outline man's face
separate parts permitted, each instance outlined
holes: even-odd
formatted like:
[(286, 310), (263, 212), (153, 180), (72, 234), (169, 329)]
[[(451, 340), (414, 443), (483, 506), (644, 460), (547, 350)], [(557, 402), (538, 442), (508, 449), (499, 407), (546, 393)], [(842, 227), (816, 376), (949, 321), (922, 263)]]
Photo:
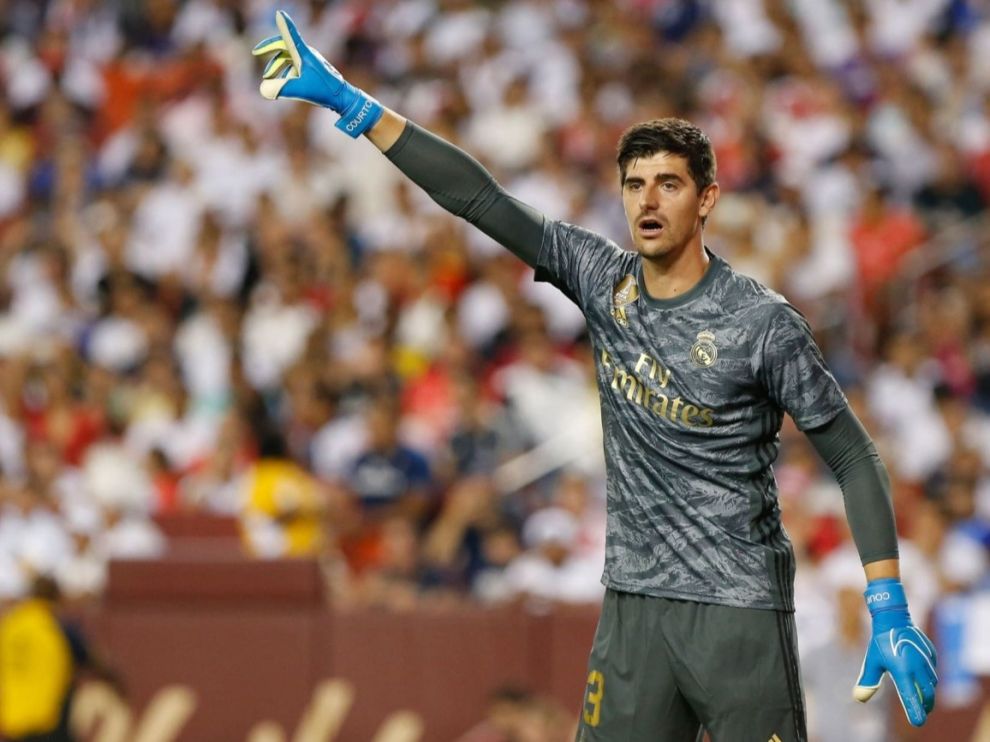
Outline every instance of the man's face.
[(686, 158), (662, 151), (649, 156), (632, 160), (627, 167), (622, 187), (623, 206), (634, 244), (638, 252), (646, 258), (658, 258), (677, 253), (700, 232), (703, 218), (710, 213), (718, 196), (718, 185), (713, 183), (700, 193), (690, 174)]

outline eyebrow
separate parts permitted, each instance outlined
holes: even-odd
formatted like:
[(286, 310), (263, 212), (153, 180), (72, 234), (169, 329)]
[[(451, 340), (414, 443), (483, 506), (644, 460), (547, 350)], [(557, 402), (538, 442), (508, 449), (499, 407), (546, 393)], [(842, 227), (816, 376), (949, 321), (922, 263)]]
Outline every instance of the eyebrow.
[[(653, 180), (661, 183), (666, 182), (674, 182), (685, 183), (684, 179), (678, 174), (671, 172), (661, 172), (654, 176)], [(623, 181), (623, 185), (630, 184), (645, 184), (646, 180), (640, 176), (635, 176), (627, 175)]]

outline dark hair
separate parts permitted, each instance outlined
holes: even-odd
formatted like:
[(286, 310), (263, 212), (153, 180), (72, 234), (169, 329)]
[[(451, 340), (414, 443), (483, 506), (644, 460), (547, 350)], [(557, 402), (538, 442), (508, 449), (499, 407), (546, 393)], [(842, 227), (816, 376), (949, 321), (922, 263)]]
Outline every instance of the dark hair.
[(716, 181), (716, 158), (709, 138), (701, 129), (687, 121), (676, 118), (663, 118), (638, 123), (627, 129), (619, 139), (617, 150), (617, 162), (620, 173), (620, 182), (624, 182), (628, 165), (637, 158), (651, 156), (660, 152), (664, 152), (683, 157), (687, 160), (689, 171), (699, 193)]
[(33, 579), (30, 593), (32, 597), (53, 602), (59, 602), (61, 594), (58, 584), (52, 576), (44, 574), (40, 574)]
[(277, 427), (274, 421), (266, 419), (261, 425), (257, 435), (258, 451), (260, 458), (279, 459), (289, 458), (289, 449), (285, 437)]

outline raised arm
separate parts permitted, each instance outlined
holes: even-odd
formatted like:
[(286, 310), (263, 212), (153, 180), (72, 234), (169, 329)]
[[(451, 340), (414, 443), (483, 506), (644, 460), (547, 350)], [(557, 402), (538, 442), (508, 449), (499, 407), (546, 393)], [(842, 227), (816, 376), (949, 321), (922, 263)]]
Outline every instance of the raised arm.
[(536, 266), (543, 238), (545, 219), (539, 212), (511, 197), (477, 161), (465, 152), (384, 107), (375, 99), (344, 80), (340, 73), (316, 51), (306, 44), (289, 16), (282, 11), (277, 11), (276, 22), (280, 33), (261, 42), (254, 49), (254, 55), (273, 55), (264, 70), (260, 93), (267, 98), (300, 100), (331, 109), (341, 115), (336, 127), (353, 138), (363, 134), (405, 174), (443, 208), (473, 224), (532, 266)]

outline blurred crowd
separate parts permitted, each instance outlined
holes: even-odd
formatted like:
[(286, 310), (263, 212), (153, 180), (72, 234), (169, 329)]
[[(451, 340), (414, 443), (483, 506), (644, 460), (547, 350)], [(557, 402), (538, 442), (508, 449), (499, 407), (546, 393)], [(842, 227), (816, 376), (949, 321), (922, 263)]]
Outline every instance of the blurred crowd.
[[(603, 553), (604, 491), (597, 399), (583, 320), (577, 308), (491, 240), (437, 208), (366, 141), (352, 141), (334, 128), (332, 114), (302, 104), (265, 102), (256, 92), (261, 70), (249, 49), (272, 31), (275, 7), (288, 10), (315, 46), (356, 85), (477, 156), (512, 194), (547, 213), (627, 243), (613, 154), (618, 134), (634, 121), (676, 114), (698, 123), (714, 141), (723, 196), (706, 230), (706, 242), (735, 267), (782, 292), (809, 317), (829, 362), (891, 469), (905, 578), (916, 620), (934, 626), (943, 657), (943, 702), (970, 703), (990, 654), (974, 637), (989, 627), (987, 550), (990, 545), (990, 253), (983, 215), (990, 195), (990, 14), (968, 0), (375, 0), (185, 0), (5, 0), (0, 24), (0, 601), (18, 598), (36, 574), (52, 574), (71, 598), (97, 597), (105, 587), (108, 560), (163, 555), (170, 547), (160, 519), (191, 512), (235, 519), (246, 551), (259, 557), (318, 556), (339, 599), (402, 608), (433, 600), (597, 602)], [(808, 689), (829, 688), (845, 657), (861, 652), (862, 574), (844, 524), (841, 493), (801, 436), (788, 426), (776, 467), (786, 524), (802, 560), (798, 578), (799, 625)], [(880, 740), (876, 718), (865, 715), (825, 739)]]

